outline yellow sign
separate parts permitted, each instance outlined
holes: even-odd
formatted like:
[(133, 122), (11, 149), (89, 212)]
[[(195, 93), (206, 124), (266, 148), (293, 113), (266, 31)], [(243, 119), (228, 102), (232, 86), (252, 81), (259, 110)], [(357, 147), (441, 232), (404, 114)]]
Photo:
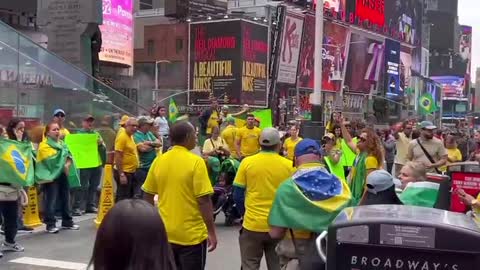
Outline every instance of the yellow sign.
[(97, 217), (94, 221), (97, 228), (99, 227), (103, 219), (108, 212), (114, 205), (114, 201), (113, 178), (113, 172), (112, 165), (106, 164), (104, 171), (103, 182), (100, 199), (98, 212)]
[(40, 226), (42, 223), (39, 217), (39, 209), (38, 202), (37, 189), (33, 186), (28, 188), (28, 202), (27, 206), (23, 209), (23, 213), (24, 225), (27, 227), (31, 227), (31, 228)]

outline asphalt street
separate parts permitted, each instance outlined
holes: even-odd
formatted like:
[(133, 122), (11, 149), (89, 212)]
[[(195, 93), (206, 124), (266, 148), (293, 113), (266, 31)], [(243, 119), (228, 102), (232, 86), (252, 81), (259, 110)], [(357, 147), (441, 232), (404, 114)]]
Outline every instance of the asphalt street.
[[(25, 247), (25, 251), (18, 253), (5, 253), (3, 258), (0, 259), (0, 269), (5, 270), (46, 270), (61, 269), (82, 270), (86, 269), (91, 255), (95, 238), (96, 229), (93, 223), (94, 215), (84, 216), (76, 220), (81, 227), (79, 231), (61, 231), (57, 234), (47, 234), (42, 227), (36, 229), (34, 233), (20, 234), (17, 238), (17, 242)], [(211, 270), (240, 269), (240, 256), (238, 244), (238, 233), (239, 227), (224, 227), (222, 218), (217, 219), (217, 232), (219, 244), (216, 250), (208, 255), (206, 269)], [(266, 269), (264, 262), (262, 262), (262, 269)]]

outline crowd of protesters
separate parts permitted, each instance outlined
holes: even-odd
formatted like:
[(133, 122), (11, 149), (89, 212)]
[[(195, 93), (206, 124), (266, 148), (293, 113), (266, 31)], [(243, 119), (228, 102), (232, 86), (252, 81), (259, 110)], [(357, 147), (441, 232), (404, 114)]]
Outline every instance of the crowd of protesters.
[[(245, 270), (257, 270), (264, 255), (269, 270), (300, 269), (308, 261), (315, 261), (309, 249), (318, 234), (326, 229), (340, 211), (349, 206), (376, 204), (401, 204), (434, 207), (434, 202), (416, 200), (408, 196), (409, 187), (420, 184), (427, 185), (427, 173), (444, 174), (449, 164), (466, 160), (477, 160), (480, 156), (480, 132), (472, 136), (450, 132), (438, 132), (438, 128), (428, 121), (417, 123), (407, 121), (379, 131), (362, 123), (347, 122), (340, 114), (333, 114), (320, 142), (301, 135), (299, 123), (294, 122), (285, 127), (286, 133), (271, 127), (260, 129), (261, 123), (246, 107), (238, 113), (232, 115), (226, 106), (220, 108), (217, 101), (213, 100), (211, 106), (200, 115), (198, 128), (186, 120), (169, 122), (166, 107), (155, 107), (150, 116), (131, 117), (122, 115), (117, 126), (111, 116), (104, 117), (96, 129), (96, 118), (87, 114), (82, 121), (82, 129), (71, 133), (96, 134), (99, 153), (102, 162), (101, 166), (80, 169), (80, 186), (72, 189), (67, 178), (74, 160), (67, 153), (55, 178), (40, 186), (43, 204), (42, 217), (48, 232), (57, 234), (56, 217), (60, 213), (63, 229), (79, 230), (72, 217), (98, 211), (98, 192), (105, 164), (112, 164), (117, 204), (107, 215), (98, 232), (91, 263), (97, 269), (168, 269), (193, 270), (206, 268), (206, 253), (216, 249), (218, 244), (211, 197), (214, 192), (211, 166), (230, 158), (240, 160), (240, 166), (233, 182), (233, 198), (242, 217), (239, 239), (241, 266)], [(67, 114), (59, 108), (54, 112), (52, 122), (46, 125), (39, 140), (34, 147), (37, 151), (69, 151), (63, 141), (71, 132), (63, 125)], [(6, 250), (24, 251), (15, 241), (16, 230), (21, 227), (19, 209), (26, 203), (21, 197), (13, 203), (0, 202), (5, 234)], [(21, 121), (7, 127), (4, 132), (12, 140), (28, 140)], [(471, 196), (459, 189), (460, 198), (474, 207), (479, 203)], [(119, 244), (112, 247), (108, 243), (114, 240)], [(239, 126), (238, 118), (246, 123)], [(334, 196), (335, 206), (329, 204)], [(121, 247), (136, 246), (132, 250)], [(25, 194), (21, 187), (18, 194)]]

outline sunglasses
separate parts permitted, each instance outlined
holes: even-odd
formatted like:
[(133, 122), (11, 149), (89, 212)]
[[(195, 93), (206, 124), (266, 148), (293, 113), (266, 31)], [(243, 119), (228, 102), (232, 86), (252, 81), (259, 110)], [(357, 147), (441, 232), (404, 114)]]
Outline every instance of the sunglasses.
[(65, 114), (58, 113), (60, 114), (56, 114), (55, 117), (64, 118), (65, 116)]

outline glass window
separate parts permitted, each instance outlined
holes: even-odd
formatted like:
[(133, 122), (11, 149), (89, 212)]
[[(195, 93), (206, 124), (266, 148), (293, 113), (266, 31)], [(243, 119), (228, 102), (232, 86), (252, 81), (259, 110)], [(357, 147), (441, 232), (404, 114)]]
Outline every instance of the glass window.
[(140, 7), (139, 5), (140, 10), (144, 10), (153, 9), (153, 0), (140, 0)]

